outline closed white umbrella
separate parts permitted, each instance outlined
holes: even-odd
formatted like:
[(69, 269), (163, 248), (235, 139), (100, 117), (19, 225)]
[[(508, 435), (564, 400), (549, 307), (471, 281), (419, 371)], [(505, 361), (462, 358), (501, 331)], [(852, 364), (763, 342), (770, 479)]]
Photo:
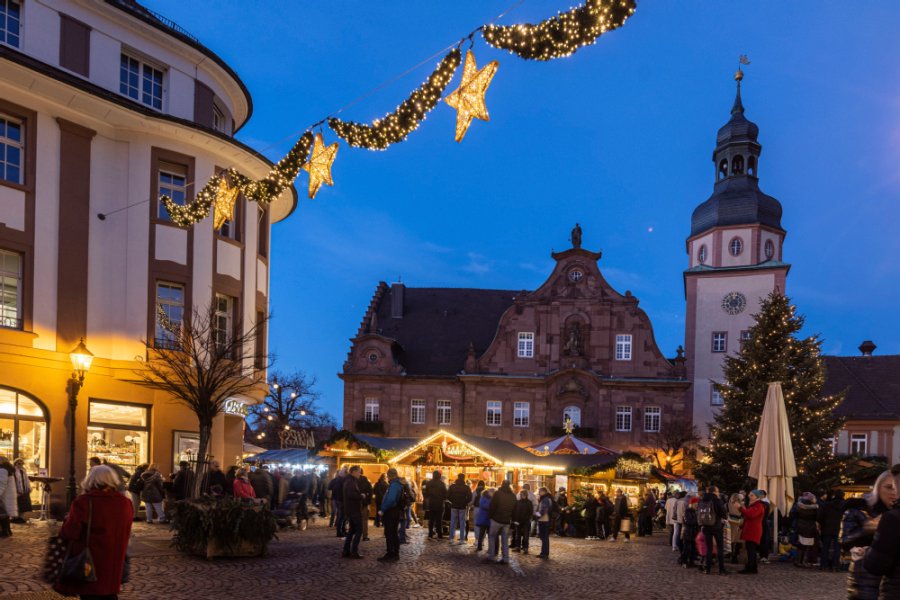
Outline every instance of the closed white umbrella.
[(797, 476), (796, 464), (790, 434), (789, 424), (780, 382), (771, 382), (768, 388), (767, 395), (748, 475), (758, 480), (758, 487), (766, 491), (771, 504), (775, 507), (773, 536), (774, 550), (777, 555), (778, 527), (778, 511), (787, 514), (794, 500), (793, 478)]

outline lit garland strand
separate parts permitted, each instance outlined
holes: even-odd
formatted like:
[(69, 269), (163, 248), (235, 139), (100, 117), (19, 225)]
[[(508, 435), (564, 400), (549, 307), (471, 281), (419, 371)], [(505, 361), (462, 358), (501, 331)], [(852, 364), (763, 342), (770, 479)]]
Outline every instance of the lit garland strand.
[(392, 144), (404, 141), (409, 134), (417, 129), (426, 116), (437, 104), (461, 62), (461, 51), (457, 48), (446, 55), (426, 81), (392, 112), (370, 124), (343, 121), (334, 117), (327, 119), (331, 129), (351, 146), (376, 150), (383, 150)]
[(159, 199), (165, 207), (170, 217), (171, 222), (181, 227), (188, 227), (206, 218), (220, 195), (224, 194), (229, 187), (219, 185), (224, 180), (229, 180), (247, 200), (266, 206), (292, 184), (309, 154), (314, 138), (312, 132), (306, 132), (299, 139), (285, 157), (280, 160), (263, 179), (257, 181), (247, 177), (234, 169), (230, 168), (210, 178), (204, 186), (196, 194), (192, 202), (185, 205), (176, 204), (169, 196), (161, 195)]
[(632, 15), (636, 7), (636, 0), (587, 0), (583, 5), (534, 25), (530, 24), (520, 24), (508, 26), (486, 25), (482, 31), (483, 37), (488, 44), (497, 48), (505, 49), (525, 59), (545, 61), (568, 56), (584, 46), (594, 44), (599, 36), (624, 24), (628, 17)]

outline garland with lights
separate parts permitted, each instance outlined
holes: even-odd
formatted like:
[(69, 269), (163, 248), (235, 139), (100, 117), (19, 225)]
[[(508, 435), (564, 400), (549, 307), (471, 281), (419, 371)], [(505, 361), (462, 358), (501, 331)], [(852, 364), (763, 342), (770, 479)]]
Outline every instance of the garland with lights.
[(313, 134), (307, 130), (299, 139), (285, 157), (280, 160), (263, 179), (256, 181), (245, 176), (234, 169), (230, 168), (210, 178), (204, 186), (196, 194), (194, 199), (187, 205), (179, 205), (166, 195), (161, 195), (160, 200), (166, 209), (173, 223), (182, 227), (188, 227), (206, 218), (209, 214), (212, 206), (220, 203), (233, 202), (236, 198), (233, 194), (233, 184), (247, 200), (266, 206), (292, 184), (309, 154), (314, 140)]
[(607, 31), (620, 27), (635, 12), (636, 0), (587, 0), (583, 5), (534, 25), (530, 24), (520, 24), (508, 26), (488, 25), (483, 27), (482, 36), (489, 45), (506, 50), (528, 60), (546, 61), (571, 55), (581, 47), (594, 44), (599, 36)]
[[(309, 197), (313, 198), (322, 184), (331, 185), (331, 164), (337, 151), (337, 143), (326, 147), (320, 132), (315, 138), (311, 131), (306, 131), (291, 149), (262, 180), (252, 180), (231, 167), (209, 179), (190, 204), (180, 205), (164, 194), (159, 198), (175, 225), (188, 227), (206, 218), (215, 205), (215, 223), (220, 225), (231, 217), (238, 192), (247, 200), (266, 206), (292, 184), (302, 167), (310, 173)], [(570, 55), (583, 46), (593, 44), (604, 32), (620, 27), (635, 10), (637, 0), (586, 0), (582, 5), (536, 24), (521, 24), (509, 26), (483, 25), (467, 36), (471, 40), (475, 32), (480, 30), (485, 41), (491, 46), (508, 50), (524, 59), (545, 61)], [(407, 138), (436, 106), (463, 60), (458, 46), (446, 55), (426, 81), (409, 95), (394, 111), (369, 124), (346, 121), (333, 117), (327, 118), (329, 127), (352, 147), (382, 150)], [(473, 118), (489, 120), (483, 97), (499, 64), (495, 60), (480, 69), (476, 68), (473, 53), (468, 50), (461, 87), (445, 99), (457, 112), (455, 141), (462, 140)]]
[(360, 147), (375, 150), (383, 150), (392, 144), (404, 141), (411, 132), (416, 130), (429, 112), (434, 109), (461, 62), (461, 51), (457, 47), (444, 57), (426, 81), (392, 112), (369, 124), (346, 121), (333, 117), (328, 119), (328, 124), (335, 133), (353, 147)]
[(833, 411), (843, 402), (844, 393), (828, 396), (822, 396), (826, 373), (821, 353), (821, 340), (815, 335), (800, 339), (796, 337), (805, 322), (788, 298), (777, 292), (772, 292), (762, 302), (754, 324), (749, 330), (749, 337), (736, 355), (726, 357), (723, 369), (725, 383), (713, 385), (723, 398), (723, 406), (710, 430), (710, 444), (705, 450), (709, 458), (695, 468), (695, 475), (701, 482), (719, 485), (723, 490), (734, 491), (747, 484), (749, 466), (770, 381), (781, 381), (793, 447), (798, 469), (798, 489), (811, 489), (821, 483), (824, 477), (832, 475), (835, 463), (830, 442), (844, 423)]

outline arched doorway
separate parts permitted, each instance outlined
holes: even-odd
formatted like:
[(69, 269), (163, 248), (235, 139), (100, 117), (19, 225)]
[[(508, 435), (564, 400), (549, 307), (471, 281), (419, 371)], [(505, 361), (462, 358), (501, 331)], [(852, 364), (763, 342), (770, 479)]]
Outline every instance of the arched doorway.
[[(29, 474), (36, 475), (43, 469), (47, 469), (48, 461), (48, 411), (39, 401), (17, 390), (0, 386), (0, 455), (5, 455), (12, 460), (19, 458), (24, 460), (26, 469)], [(35, 484), (32, 488), (32, 503), (39, 503), (41, 491)]]

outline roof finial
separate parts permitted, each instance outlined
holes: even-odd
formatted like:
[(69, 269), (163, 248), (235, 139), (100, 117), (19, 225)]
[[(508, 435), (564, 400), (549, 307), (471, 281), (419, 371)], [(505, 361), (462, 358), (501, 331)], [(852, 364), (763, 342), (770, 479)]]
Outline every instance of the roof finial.
[(746, 55), (742, 54), (739, 57), (739, 64), (738, 69), (733, 77), (737, 83), (736, 97), (731, 112), (733, 115), (738, 114), (743, 114), (744, 110), (741, 99), (740, 92), (741, 82), (744, 76), (741, 65), (749, 65), (750, 61)]

